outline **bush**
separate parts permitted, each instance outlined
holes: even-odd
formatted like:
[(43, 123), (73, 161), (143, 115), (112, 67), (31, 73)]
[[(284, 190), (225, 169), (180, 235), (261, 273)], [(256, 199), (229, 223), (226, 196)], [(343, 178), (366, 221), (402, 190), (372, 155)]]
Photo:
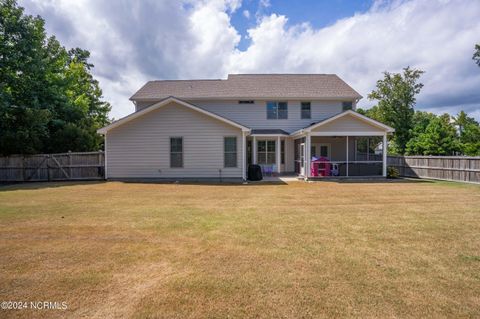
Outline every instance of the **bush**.
[(399, 176), (399, 172), (397, 168), (389, 166), (387, 169), (387, 178), (398, 178)]

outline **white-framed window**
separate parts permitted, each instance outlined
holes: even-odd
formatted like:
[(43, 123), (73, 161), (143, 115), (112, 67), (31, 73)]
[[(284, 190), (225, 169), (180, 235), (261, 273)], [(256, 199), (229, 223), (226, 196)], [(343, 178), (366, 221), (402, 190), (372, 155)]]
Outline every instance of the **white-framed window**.
[(260, 140), (258, 141), (257, 142), (257, 160), (258, 164), (276, 164), (275, 152), (276, 148), (276, 141), (272, 140)]
[(237, 167), (237, 137), (233, 136), (234, 137), (224, 137), (224, 167), (226, 168), (233, 167)]
[(267, 119), (288, 119), (288, 106), (287, 102), (280, 102), (270, 101), (266, 103), (267, 109)]
[(183, 137), (170, 137), (170, 167), (173, 168), (182, 168), (183, 166)]
[(309, 102), (301, 102), (301, 119), (311, 119), (311, 103)]

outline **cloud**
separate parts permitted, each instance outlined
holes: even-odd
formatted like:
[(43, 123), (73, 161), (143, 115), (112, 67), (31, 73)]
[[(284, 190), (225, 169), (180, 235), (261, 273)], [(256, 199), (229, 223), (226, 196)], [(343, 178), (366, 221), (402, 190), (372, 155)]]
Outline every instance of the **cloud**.
[(270, 0), (260, 0), (259, 2), (259, 6), (266, 8), (270, 7), (271, 5)]
[(250, 18), (250, 12), (248, 10), (244, 10), (243, 12), (243, 16), (248, 19)]
[[(235, 51), (230, 60), (230, 70), (237, 72), (284, 72), (337, 73), (365, 96), (374, 88), (376, 80), (382, 77), (382, 71), (400, 72), (403, 67), (410, 66), (427, 71), (421, 80), (426, 85), (418, 100), (418, 106), (433, 109), (450, 109), (454, 106), (461, 106), (472, 111), (480, 100), (480, 70), (471, 59), (474, 43), (479, 41), (480, 27), (480, 2), (472, 1), (409, 1), (390, 4), (375, 4), (368, 12), (338, 21), (333, 25), (320, 29), (314, 29), (307, 23), (298, 25), (288, 26), (286, 16), (273, 14), (269, 16), (264, 16), (258, 25), (247, 31), (252, 42), (245, 52)], [(369, 106), (374, 103), (364, 99), (360, 105)]]
[[(418, 98), (418, 107), (439, 112), (447, 111), (455, 113), (461, 108), (474, 113), (480, 118), (478, 107), (480, 103), (480, 68), (471, 61), (474, 44), (480, 42), (480, 1), (454, 0), (376, 1), (367, 12), (359, 13), (322, 28), (315, 28), (307, 22), (293, 25), (288, 22), (288, 16), (264, 13), (266, 8), (274, 13), (275, 9), (268, 1), (258, 1), (257, 22), (248, 32), (250, 43), (244, 52), (237, 48), (242, 35), (231, 25), (231, 17), (242, 5), (241, 0), (160, 1), (148, 0), (137, 2), (122, 0), (107, 2), (88, 0), (71, 2), (64, 0), (25, 0), (20, 2), (30, 14), (39, 14), (45, 18), (48, 32), (56, 35), (66, 47), (81, 47), (91, 51), (95, 75), (99, 78), (105, 97), (114, 104), (112, 114), (117, 118), (133, 111), (128, 99), (146, 80), (181, 78), (220, 78), (235, 72), (336, 73), (366, 97), (384, 71), (400, 72), (406, 65), (427, 71), (421, 79), (425, 86)], [(364, 98), (359, 105), (368, 107), (375, 103)]]
[(99, 80), (106, 99), (113, 104), (112, 114), (116, 119), (132, 112), (134, 108), (128, 98), (148, 80), (157, 79), (198, 78), (218, 77), (229, 72), (225, 68), (230, 55), (240, 40), (240, 36), (230, 23), (230, 15), (240, 8), (241, 0), (169, 1), (146, 0), (135, 2), (125, 0), (109, 1), (83, 0), (73, 1), (53, 0), (25, 0), (20, 3), (29, 14), (38, 14), (45, 18), (48, 33), (56, 35), (65, 47), (80, 47), (90, 51), (92, 61), (95, 65), (93, 72)]

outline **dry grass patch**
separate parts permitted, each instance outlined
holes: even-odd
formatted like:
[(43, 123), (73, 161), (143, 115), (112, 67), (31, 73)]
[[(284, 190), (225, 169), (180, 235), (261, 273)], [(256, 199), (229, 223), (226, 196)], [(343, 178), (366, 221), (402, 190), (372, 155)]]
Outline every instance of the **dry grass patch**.
[(379, 183), (293, 183), (286, 185), (211, 185), (108, 183), (27, 184), (0, 188), (0, 299), (22, 301), (67, 301), (68, 310), (0, 310), (0, 317), (25, 318), (39, 317), (102, 318), (180, 318), (253, 317), (257, 318), (380, 317), (457, 317), (474, 318), (480, 316), (480, 186), (440, 182), (399, 182)]

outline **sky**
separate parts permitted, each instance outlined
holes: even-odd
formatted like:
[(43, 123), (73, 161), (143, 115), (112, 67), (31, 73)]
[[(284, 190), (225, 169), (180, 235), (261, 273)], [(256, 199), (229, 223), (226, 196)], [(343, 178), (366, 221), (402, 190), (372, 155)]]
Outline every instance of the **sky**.
[(364, 97), (359, 103), (360, 107), (367, 108), (376, 104), (367, 98), (384, 71), (397, 72), (408, 66), (426, 71), (420, 80), (425, 85), (417, 100), (417, 109), (439, 113), (447, 112), (453, 115), (463, 109), (480, 121), (480, 68), (472, 60), (475, 43), (480, 43), (480, 0), (374, 0), (370, 1), (350, 0), (310, 0), (300, 1), (278, 0), (77, 0), (20, 0), (19, 4), (25, 8), (26, 13), (43, 16), (48, 34), (56, 36), (66, 48), (79, 47), (90, 51), (94, 76), (99, 80), (105, 99), (112, 104), (111, 117), (118, 119), (134, 111), (134, 106), (129, 99), (147, 80), (178, 79), (223, 79), (230, 73), (336, 73)]

